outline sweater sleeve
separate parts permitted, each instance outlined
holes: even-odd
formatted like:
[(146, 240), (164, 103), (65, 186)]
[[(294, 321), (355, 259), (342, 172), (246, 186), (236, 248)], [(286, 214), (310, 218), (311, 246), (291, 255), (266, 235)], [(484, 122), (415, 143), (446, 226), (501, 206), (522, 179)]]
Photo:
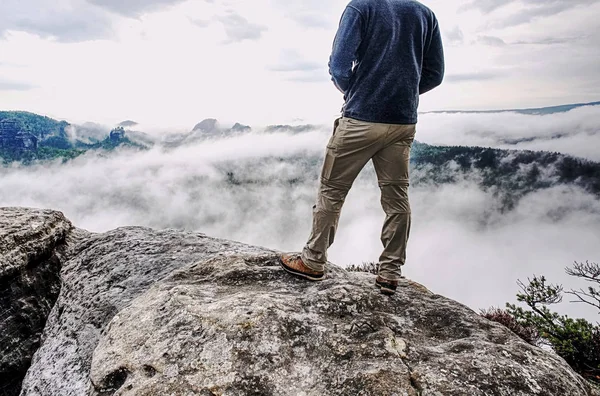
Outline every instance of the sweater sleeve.
[(348, 6), (343, 13), (337, 33), (334, 41), (333, 48), (329, 63), (329, 72), (335, 85), (342, 93), (346, 93), (350, 86), (350, 80), (352, 76), (354, 63), (358, 57), (357, 53), (362, 40), (362, 16), (358, 10), (351, 6)]
[(431, 38), (431, 41), (424, 55), (423, 61), (422, 74), (419, 87), (419, 93), (423, 94), (435, 88), (441, 84), (444, 76), (445, 66), (443, 48), (441, 36), (437, 21), (434, 17), (434, 26)]

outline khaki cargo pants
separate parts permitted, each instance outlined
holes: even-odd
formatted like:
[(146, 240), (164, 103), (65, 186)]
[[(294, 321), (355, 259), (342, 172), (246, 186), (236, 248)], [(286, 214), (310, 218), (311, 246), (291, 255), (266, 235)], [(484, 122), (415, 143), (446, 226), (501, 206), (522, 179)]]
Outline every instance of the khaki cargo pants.
[(407, 125), (372, 123), (343, 117), (335, 121), (334, 133), (327, 146), (316, 205), (313, 208), (313, 221), (311, 235), (302, 253), (303, 262), (313, 270), (322, 271), (327, 260), (327, 250), (333, 243), (342, 207), (348, 192), (356, 178), (368, 161), (372, 159), (381, 191), (381, 204), (386, 215), (381, 236), (384, 249), (379, 259), (380, 266), (379, 275), (387, 280), (398, 280), (401, 276), (401, 267), (405, 264), (407, 243), (411, 224), (411, 214), (408, 195), (409, 181), (409, 164), (410, 152), (416, 129), (415, 124)]

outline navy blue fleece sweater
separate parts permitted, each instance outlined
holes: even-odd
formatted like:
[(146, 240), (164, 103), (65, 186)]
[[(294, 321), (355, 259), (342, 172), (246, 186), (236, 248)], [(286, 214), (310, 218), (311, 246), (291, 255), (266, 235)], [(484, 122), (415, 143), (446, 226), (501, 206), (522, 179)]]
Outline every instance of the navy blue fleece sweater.
[(337, 88), (344, 93), (345, 103), (342, 112), (344, 116), (370, 122), (398, 124), (413, 124), (417, 122), (417, 110), (419, 102), (419, 95), (429, 91), (442, 83), (444, 72), (444, 59), (442, 43), (437, 19), (431, 10), (417, 1), (409, 0), (352, 0), (344, 11), (334, 43), (329, 65), (330, 73)]

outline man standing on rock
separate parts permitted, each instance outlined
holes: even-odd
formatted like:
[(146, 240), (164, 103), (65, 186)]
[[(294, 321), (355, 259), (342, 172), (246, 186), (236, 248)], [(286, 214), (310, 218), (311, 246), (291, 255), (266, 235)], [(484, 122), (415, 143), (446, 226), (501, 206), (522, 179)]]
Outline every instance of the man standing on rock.
[(409, 156), (416, 129), (419, 95), (427, 92), (440, 85), (444, 74), (444, 60), (442, 43), (437, 19), (430, 9), (414, 0), (352, 0), (344, 11), (334, 43), (329, 65), (333, 83), (344, 95), (345, 102), (341, 117), (334, 123), (334, 133), (327, 146), (317, 201), (313, 209), (312, 233), (301, 254), (286, 254), (281, 257), (282, 268), (293, 274), (313, 281), (324, 280), (327, 250), (333, 242), (343, 203), (356, 177), (369, 160), (373, 160), (381, 192), (381, 203), (386, 215), (381, 237), (384, 249), (379, 259), (379, 272), (376, 283), (384, 294), (393, 294), (402, 275), (401, 268), (405, 263), (406, 249), (411, 223), (411, 215), (408, 196), (409, 180)]

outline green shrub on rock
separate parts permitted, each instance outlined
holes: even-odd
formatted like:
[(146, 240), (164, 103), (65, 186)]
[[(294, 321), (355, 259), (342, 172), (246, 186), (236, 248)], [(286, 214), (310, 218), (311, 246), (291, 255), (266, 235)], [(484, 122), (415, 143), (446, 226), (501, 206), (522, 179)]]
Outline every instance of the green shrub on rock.
[[(565, 293), (576, 297), (578, 302), (584, 303), (600, 309), (600, 290), (591, 285), (586, 289), (564, 291), (561, 285), (549, 284), (544, 276), (536, 276), (528, 280), (528, 284), (518, 281), (521, 291), (517, 296), (517, 300), (525, 305), (525, 308), (514, 304), (507, 304), (507, 310), (494, 309), (482, 312), (483, 316), (489, 319), (503, 324), (512, 330), (527, 342), (540, 346), (545, 345), (549, 346), (571, 366), (574, 370), (593, 383), (600, 384), (600, 325), (591, 323), (584, 319), (575, 319), (551, 311), (548, 306), (561, 303)], [(577, 277), (595, 285), (600, 285), (600, 264), (587, 262), (582, 264), (576, 262), (573, 267), (565, 269), (569, 275)]]

